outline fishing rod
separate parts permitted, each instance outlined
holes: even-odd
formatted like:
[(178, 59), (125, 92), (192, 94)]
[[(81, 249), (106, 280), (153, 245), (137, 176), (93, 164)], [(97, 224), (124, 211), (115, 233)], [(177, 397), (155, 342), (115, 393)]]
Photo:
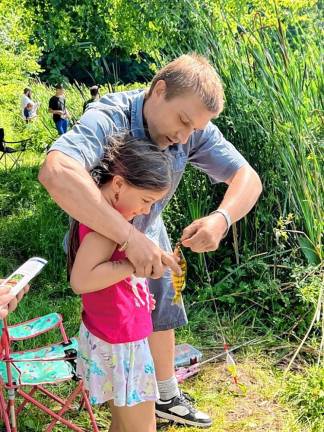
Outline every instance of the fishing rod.
[(185, 366), (177, 368), (175, 372), (176, 377), (179, 383), (183, 382), (186, 379), (197, 374), (200, 370), (200, 368), (204, 365), (212, 362), (245, 346), (253, 343), (257, 341), (261, 342), (262, 338), (254, 338), (254, 339), (247, 341), (243, 343), (227, 349), (227, 352), (225, 351), (209, 358), (201, 362), (196, 362), (195, 359), (190, 360), (194, 362), (189, 366)]
[[(218, 308), (216, 304), (215, 298), (213, 298), (213, 302), (215, 310), (216, 317), (221, 335), (223, 341), (224, 355), (226, 355), (226, 368), (230, 374), (232, 378), (232, 380), (235, 385), (239, 385), (238, 377), (237, 368), (234, 358), (231, 354), (232, 350), (230, 350), (229, 346), (226, 340), (222, 325), (218, 311)], [(209, 286), (211, 286), (211, 280), (205, 256), (205, 253), (203, 253), (203, 260)]]

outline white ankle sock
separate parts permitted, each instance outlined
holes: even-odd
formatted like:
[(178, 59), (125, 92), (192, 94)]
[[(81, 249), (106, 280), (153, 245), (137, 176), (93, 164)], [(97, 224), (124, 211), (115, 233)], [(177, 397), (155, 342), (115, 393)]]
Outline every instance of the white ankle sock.
[(166, 380), (161, 381), (157, 381), (159, 391), (161, 400), (168, 400), (176, 396), (180, 396), (180, 393), (177, 380), (175, 376), (172, 376), (172, 377)]

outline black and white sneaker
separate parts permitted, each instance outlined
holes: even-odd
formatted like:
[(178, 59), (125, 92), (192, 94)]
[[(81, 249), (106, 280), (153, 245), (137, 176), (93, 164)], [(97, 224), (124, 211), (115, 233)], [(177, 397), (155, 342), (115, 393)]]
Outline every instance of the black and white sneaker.
[(188, 395), (181, 392), (180, 396), (176, 396), (169, 400), (160, 400), (160, 399), (156, 402), (155, 411), (156, 415), (161, 418), (176, 422), (181, 424), (203, 428), (207, 428), (211, 426), (212, 422), (209, 416), (205, 414), (200, 411), (196, 410), (192, 403), (191, 399)]

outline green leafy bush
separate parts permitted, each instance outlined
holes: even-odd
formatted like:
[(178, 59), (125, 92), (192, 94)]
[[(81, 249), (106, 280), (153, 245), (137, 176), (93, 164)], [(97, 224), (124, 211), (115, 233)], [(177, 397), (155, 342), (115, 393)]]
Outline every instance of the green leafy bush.
[(324, 410), (324, 367), (314, 366), (309, 368), (303, 373), (291, 373), (286, 377), (281, 398), (285, 401), (290, 403), (295, 409), (300, 420), (308, 425), (312, 424), (312, 432), (320, 432), (323, 430)]

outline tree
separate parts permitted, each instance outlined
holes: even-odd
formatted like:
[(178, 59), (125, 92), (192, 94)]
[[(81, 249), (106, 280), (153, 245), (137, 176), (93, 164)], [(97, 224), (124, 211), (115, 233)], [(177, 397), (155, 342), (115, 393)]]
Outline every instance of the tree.
[(37, 45), (33, 43), (32, 37), (33, 33), (33, 14), (24, 8), (18, 0), (2, 0), (0, 3), (0, 18), (2, 25), (0, 31), (0, 81), (2, 86), (26, 79), (31, 74), (35, 74), (40, 71), (40, 67), (37, 62), (40, 55), (40, 50)]

